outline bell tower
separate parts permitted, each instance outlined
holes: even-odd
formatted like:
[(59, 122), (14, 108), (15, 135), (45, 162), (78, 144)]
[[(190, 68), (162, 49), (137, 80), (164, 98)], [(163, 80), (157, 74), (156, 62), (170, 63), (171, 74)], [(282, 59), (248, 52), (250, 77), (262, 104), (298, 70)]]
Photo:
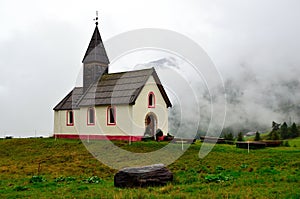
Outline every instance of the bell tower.
[(83, 64), (83, 87), (84, 91), (94, 82), (98, 79), (101, 78), (102, 74), (107, 73), (108, 73), (109, 60), (101, 38), (100, 33), (98, 27), (98, 15), (95, 20), (96, 22), (96, 26), (91, 39), (88, 47), (85, 54), (82, 62)]

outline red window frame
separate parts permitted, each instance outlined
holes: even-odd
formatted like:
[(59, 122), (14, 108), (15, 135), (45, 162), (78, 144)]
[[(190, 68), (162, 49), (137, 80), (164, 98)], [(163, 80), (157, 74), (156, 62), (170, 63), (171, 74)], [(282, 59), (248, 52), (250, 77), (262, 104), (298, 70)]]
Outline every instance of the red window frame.
[[(66, 112), (66, 125), (69, 126), (74, 126), (74, 114), (73, 110), (69, 110), (67, 111)], [(72, 122), (69, 121), (70, 117), (69, 113), (70, 114), (71, 112), (72, 116)]]
[[(116, 117), (116, 107), (114, 106), (108, 106), (107, 109), (106, 114), (106, 118), (107, 124), (108, 126), (112, 126), (116, 125), (117, 118)], [(111, 112), (109, 111), (113, 110), (113, 117), (114, 121), (112, 124), (111, 119)]]
[[(154, 92), (153, 93), (152, 91), (148, 93), (148, 108), (155, 108), (156, 102), (156, 100)], [(152, 100), (151, 98), (152, 104), (150, 104), (150, 103), (150, 96), (152, 96)]]
[[(92, 126), (95, 125), (95, 109), (93, 107), (89, 107), (87, 111), (87, 124), (88, 126)], [(91, 116), (90, 118), (91, 114), (90, 111), (93, 111), (93, 117), (92, 115), (93, 119), (93, 122), (89, 121), (91, 120)]]

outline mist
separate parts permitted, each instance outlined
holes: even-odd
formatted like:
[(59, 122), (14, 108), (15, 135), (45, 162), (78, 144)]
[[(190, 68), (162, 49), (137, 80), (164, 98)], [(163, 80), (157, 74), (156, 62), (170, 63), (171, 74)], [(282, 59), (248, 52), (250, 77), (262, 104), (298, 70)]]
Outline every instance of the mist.
[[(300, 115), (300, 95), (299, 91), (300, 85), (300, 80), (299, 76), (300, 72), (299, 68), (287, 65), (283, 70), (270, 70), (266, 72), (257, 66), (244, 62), (235, 66), (231, 73), (222, 73), (223, 85), (216, 85), (213, 92), (208, 90), (203, 79), (191, 76), (185, 79), (187, 84), (178, 83), (178, 77), (185, 78), (186, 70), (186, 63), (176, 57), (167, 57), (138, 65), (134, 68), (136, 69), (155, 67), (163, 85), (178, 84), (176, 88), (181, 93), (177, 93), (177, 97), (170, 92), (170, 90), (166, 89), (173, 105), (169, 114), (169, 130), (171, 134), (179, 135), (187, 137), (193, 137), (197, 132), (204, 136), (210, 124), (211, 116), (211, 107), (213, 104), (215, 110), (219, 110), (223, 104), (219, 103), (219, 99), (226, 95), (226, 115), (223, 130), (227, 131), (229, 130), (235, 134), (239, 132), (251, 132), (255, 131), (264, 132), (270, 130), (272, 121), (283, 123), (284, 121), (289, 124), (293, 122), (299, 123)], [(191, 101), (191, 90), (188, 88), (192, 88), (198, 103)], [(183, 117), (183, 110), (188, 110), (190, 117)], [(195, 130), (195, 118), (198, 118), (199, 126)], [(195, 110), (195, 103), (198, 106), (199, 112)], [(174, 76), (173, 71), (177, 71), (178, 76)], [(214, 93), (213, 97), (210, 93)], [(176, 79), (176, 81), (170, 81)]]

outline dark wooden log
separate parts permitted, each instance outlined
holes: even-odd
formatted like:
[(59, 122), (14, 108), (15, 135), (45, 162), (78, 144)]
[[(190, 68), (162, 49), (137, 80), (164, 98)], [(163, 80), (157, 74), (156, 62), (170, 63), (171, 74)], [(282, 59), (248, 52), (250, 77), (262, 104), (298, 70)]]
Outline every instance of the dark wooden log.
[(223, 138), (216, 137), (204, 136), (200, 136), (200, 138), (201, 142), (214, 143), (221, 144), (225, 143), (225, 139)]
[(277, 147), (282, 145), (283, 141), (281, 140), (266, 140), (268, 141), (264, 141), (266, 145), (266, 147)]
[(164, 185), (168, 182), (173, 180), (173, 174), (162, 164), (153, 164), (155, 165), (151, 165), (142, 167), (131, 167), (125, 168), (119, 171), (114, 177), (114, 185), (117, 187), (122, 187), (120, 188), (129, 187), (139, 187), (156, 186), (160, 186)]
[(236, 142), (236, 146), (237, 148), (241, 148), (248, 149), (248, 145), (249, 147), (249, 149), (261, 149), (266, 147), (266, 144), (263, 142), (256, 141), (248, 142), (244, 142), (240, 141), (242, 142)]

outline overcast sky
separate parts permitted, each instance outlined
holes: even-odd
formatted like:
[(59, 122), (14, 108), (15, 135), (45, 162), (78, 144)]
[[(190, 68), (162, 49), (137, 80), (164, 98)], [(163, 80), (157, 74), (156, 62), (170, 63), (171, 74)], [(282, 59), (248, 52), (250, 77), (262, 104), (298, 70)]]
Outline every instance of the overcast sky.
[[(251, 65), (254, 71), (259, 70), (265, 74), (278, 75), (291, 75), (299, 77), (300, 53), (300, 1), (296, 0), (193, 0), (186, 1), (174, 0), (128, 1), (112, 0), (103, 1), (47, 0), (0, 0), (0, 23), (1, 27), (0, 36), (0, 111), (0, 137), (5, 135), (24, 136), (34, 136), (35, 132), (39, 135), (51, 135), (53, 131), (53, 108), (74, 86), (81, 67), (81, 62), (94, 28), (95, 11), (98, 10), (100, 19), (99, 26), (102, 38), (106, 40), (120, 33), (140, 28), (160, 28), (172, 30), (185, 35), (199, 44), (208, 54), (224, 76), (235, 75), (241, 65), (246, 64)], [(287, 71), (287, 67), (295, 69), (294, 75)]]

